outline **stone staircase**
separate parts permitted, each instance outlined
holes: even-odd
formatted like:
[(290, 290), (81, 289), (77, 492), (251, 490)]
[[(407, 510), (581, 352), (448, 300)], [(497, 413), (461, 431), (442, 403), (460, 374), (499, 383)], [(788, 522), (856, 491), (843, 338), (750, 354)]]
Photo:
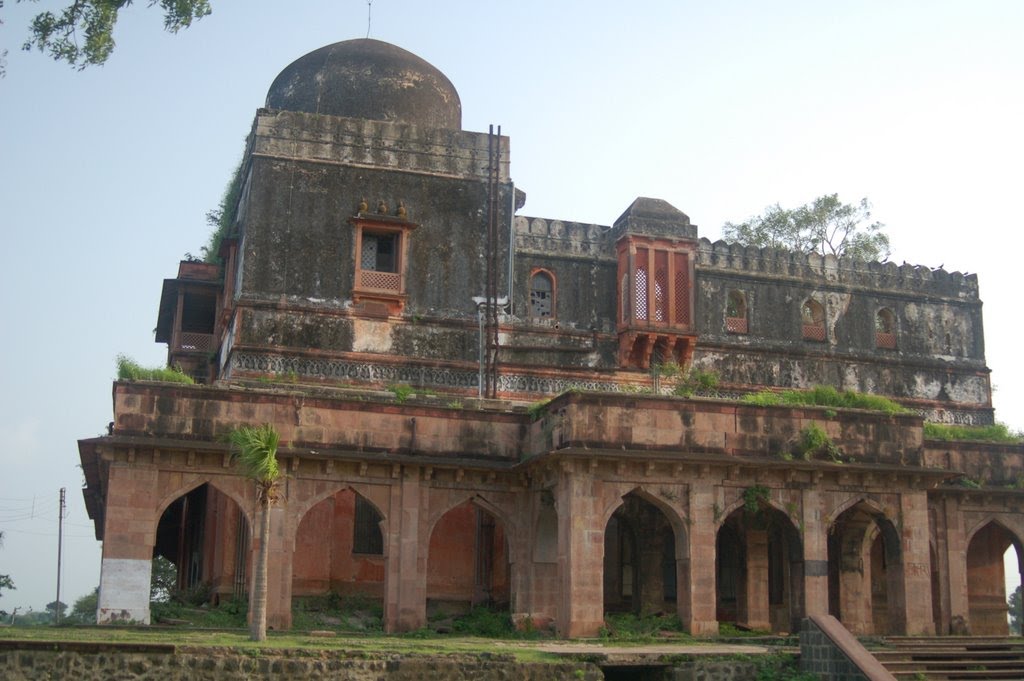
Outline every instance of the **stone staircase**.
[(1024, 680), (1024, 637), (943, 636), (939, 637), (885, 637), (883, 645), (871, 648), (871, 653), (897, 679), (903, 681), (960, 681), (998, 679)]

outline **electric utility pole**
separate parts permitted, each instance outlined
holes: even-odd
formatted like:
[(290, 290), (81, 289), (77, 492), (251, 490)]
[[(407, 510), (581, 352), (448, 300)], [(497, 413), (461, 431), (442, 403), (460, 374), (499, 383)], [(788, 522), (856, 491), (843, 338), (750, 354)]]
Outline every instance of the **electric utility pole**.
[(65, 514), (66, 494), (66, 488), (61, 487), (60, 491), (58, 524), (58, 543), (56, 593), (56, 600), (54, 606), (54, 624), (58, 626), (61, 622), (60, 593), (62, 550), (63, 519)]

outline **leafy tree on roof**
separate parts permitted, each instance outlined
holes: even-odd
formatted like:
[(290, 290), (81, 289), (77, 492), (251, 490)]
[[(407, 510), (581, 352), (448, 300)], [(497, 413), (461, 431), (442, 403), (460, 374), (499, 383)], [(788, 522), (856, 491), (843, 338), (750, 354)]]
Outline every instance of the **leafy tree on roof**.
[(870, 222), (871, 206), (866, 198), (855, 204), (846, 204), (840, 201), (836, 193), (819, 197), (809, 203), (794, 209), (783, 208), (778, 204), (768, 207), (762, 215), (752, 217), (741, 223), (726, 222), (722, 230), (724, 239), (751, 246), (781, 248), (808, 253), (816, 252), (822, 255), (846, 256), (868, 261), (887, 259), (890, 253), (889, 238), (880, 222)]

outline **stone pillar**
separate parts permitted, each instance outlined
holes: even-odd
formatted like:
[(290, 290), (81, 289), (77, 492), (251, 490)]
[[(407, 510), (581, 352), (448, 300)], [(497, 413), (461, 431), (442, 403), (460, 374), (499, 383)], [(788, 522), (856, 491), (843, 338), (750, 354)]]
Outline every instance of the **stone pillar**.
[(423, 506), (424, 496), (420, 480), (420, 469), (416, 466), (404, 466), (400, 484), (392, 486), (388, 522), (385, 584), (384, 626), (389, 633), (413, 631), (426, 625), (426, 549), (429, 544), (429, 536), (424, 536), (423, 525), (428, 521)]
[(745, 623), (749, 628), (767, 630), (771, 629), (769, 606), (768, 579), (768, 536), (766, 530), (747, 528), (745, 533), (746, 549), (746, 611)]
[[(923, 491), (904, 491), (901, 496), (902, 538), (902, 589), (895, 602), (902, 605), (905, 616), (905, 634), (913, 636), (920, 635), (934, 635), (934, 621), (932, 617), (931, 597), (932, 596), (929, 547), (929, 522), (927, 502), (927, 493)], [(890, 593), (888, 597), (893, 598), (894, 594)]]
[[(526, 518), (536, 518), (535, 522), (524, 523), (517, 534), (517, 546), (510, 548), (516, 562), (512, 572), (513, 587), (512, 617), (517, 625), (524, 626), (523, 621), (531, 618), (534, 627), (546, 630), (556, 618), (558, 611), (558, 519), (552, 500), (544, 493), (524, 495), (520, 502), (520, 511)], [(535, 505), (539, 507), (536, 514), (531, 512)]]
[(604, 624), (603, 563), (604, 528), (595, 506), (594, 476), (587, 471), (573, 472), (570, 461), (564, 463), (557, 490), (559, 570), (558, 574), (561, 593), (557, 627), (560, 636), (571, 638), (596, 636)]
[[(270, 535), (267, 574), (267, 629), (280, 631), (290, 629), (292, 621), (292, 605), (291, 601), (294, 546), (298, 520), (292, 518), (285, 500), (280, 500), (270, 510)], [(257, 556), (257, 551), (253, 550), (253, 555)]]
[(106, 502), (99, 595), (97, 607), (97, 624), (104, 624), (135, 622), (150, 624), (150, 593), (151, 571), (159, 509), (152, 507), (158, 498), (158, 471), (154, 469), (132, 468), (113, 461), (110, 465)]
[(828, 575), (828, 528), (824, 521), (819, 490), (812, 488), (805, 488), (802, 493), (803, 549), (804, 555), (803, 570), (804, 616), (829, 615)]
[[(690, 531), (689, 542), (688, 580), (677, 584), (677, 592), (680, 601), (687, 599), (689, 606), (682, 626), (694, 636), (718, 634), (718, 623), (716, 617), (716, 525), (714, 515), (715, 496), (713, 485), (706, 479), (700, 479), (690, 486), (689, 495)], [(685, 610), (680, 607), (681, 620)]]
[[(946, 568), (945, 574), (940, 570), (940, 589), (944, 596), (948, 593), (948, 632), (941, 632), (953, 635), (966, 635), (970, 632), (967, 569), (966, 559), (968, 547), (963, 519), (958, 500), (951, 495), (943, 499), (941, 507), (944, 515), (945, 531), (942, 535), (945, 543), (945, 550), (939, 565)], [(943, 625), (947, 624), (944, 616)]]

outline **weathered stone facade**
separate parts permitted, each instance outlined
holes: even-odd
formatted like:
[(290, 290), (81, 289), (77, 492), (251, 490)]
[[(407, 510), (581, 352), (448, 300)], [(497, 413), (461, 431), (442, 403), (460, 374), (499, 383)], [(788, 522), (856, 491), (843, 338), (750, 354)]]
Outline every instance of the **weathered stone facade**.
[[(267, 105), (302, 102), (295, 110), (260, 109), (250, 136), (234, 230), (223, 243), (221, 265), (182, 263), (178, 279), (165, 281), (156, 337), (202, 386), (117, 382), (111, 433), (80, 442), (87, 505), (104, 547), (98, 618), (148, 621), (149, 561), (161, 554), (177, 564), (182, 585), (209, 584), (216, 599), (245, 593), (254, 541), (255, 491), (234, 469), (222, 435), (241, 424), (272, 423), (281, 434), (286, 483), (271, 518), (270, 625), (289, 628), (293, 597), (331, 592), (380, 599), (388, 631), (416, 630), (431, 611), (491, 603), (509, 607), (516, 622), (555, 627), (562, 636), (595, 636), (607, 611), (674, 612), (695, 635), (713, 633), (722, 621), (790, 632), (804, 616), (833, 613), (855, 633), (1005, 632), (1002, 553), (1024, 537), (1024, 447), (928, 441), (922, 419), (983, 424), (993, 419), (977, 283), (973, 275), (748, 248), (702, 239), (687, 216), (662, 200), (638, 198), (610, 227), (517, 216), (526, 196), (511, 184), (508, 138), (459, 130), (458, 95), (430, 96), (425, 114), (387, 100), (403, 94), (389, 86), (376, 105), (366, 94), (385, 73), (413, 79), (423, 60), (376, 41), (349, 41), (289, 67), (288, 88), (334, 86), (330, 100), (274, 85)], [(892, 396), (917, 413), (893, 416), (867, 411), (752, 406), (732, 399), (757, 389), (820, 385)], [(669, 397), (661, 367), (676, 364), (716, 371), (722, 383), (713, 396)], [(792, 457), (794, 442), (813, 424), (837, 446), (831, 456)], [(339, 54), (369, 65), (357, 86)], [(480, 399), (485, 372), (494, 371), (494, 396)], [(488, 298), (501, 308), (485, 332)]]

